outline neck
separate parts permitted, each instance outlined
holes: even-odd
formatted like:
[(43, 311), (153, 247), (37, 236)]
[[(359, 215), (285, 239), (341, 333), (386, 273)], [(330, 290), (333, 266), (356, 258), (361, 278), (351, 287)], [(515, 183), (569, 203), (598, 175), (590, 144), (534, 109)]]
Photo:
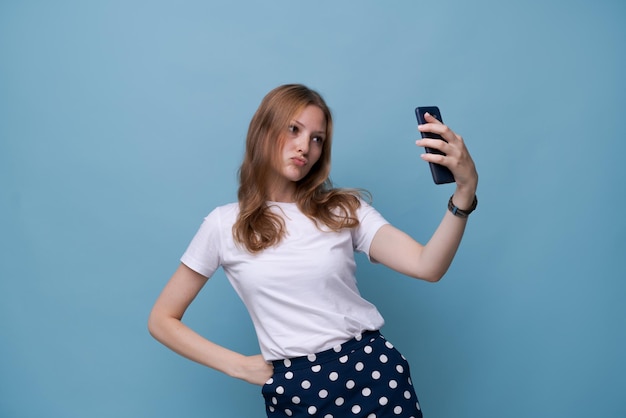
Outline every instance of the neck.
[(267, 195), (268, 200), (276, 202), (288, 202), (290, 203), (295, 201), (295, 197), (296, 183), (289, 181), (280, 181), (280, 179), (275, 179), (269, 182), (269, 186), (267, 190), (268, 194)]
[(291, 203), (295, 202), (294, 196), (293, 193), (270, 193), (268, 197), (268, 201), (279, 202)]

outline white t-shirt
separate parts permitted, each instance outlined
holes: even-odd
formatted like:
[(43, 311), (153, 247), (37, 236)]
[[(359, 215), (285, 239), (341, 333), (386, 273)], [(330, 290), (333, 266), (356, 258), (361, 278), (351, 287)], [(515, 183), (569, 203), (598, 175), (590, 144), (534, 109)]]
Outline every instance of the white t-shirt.
[(374, 305), (362, 298), (356, 285), (354, 251), (362, 252), (368, 255), (371, 242), (379, 228), (388, 223), (373, 207), (362, 201), (357, 213), (360, 223), (358, 227), (335, 232), (325, 229), (321, 230), (292, 203), (270, 202), (271, 210), (282, 215), (288, 233), (279, 244), (256, 254), (251, 253), (233, 240), (232, 227), (240, 210), (237, 202), (218, 207), (207, 216), (181, 259), (185, 265), (208, 278), (221, 266), (230, 282), (250, 313), (264, 358), (268, 361), (312, 354), (331, 348), (361, 334), (364, 330), (377, 330), (384, 324), (384, 320)]

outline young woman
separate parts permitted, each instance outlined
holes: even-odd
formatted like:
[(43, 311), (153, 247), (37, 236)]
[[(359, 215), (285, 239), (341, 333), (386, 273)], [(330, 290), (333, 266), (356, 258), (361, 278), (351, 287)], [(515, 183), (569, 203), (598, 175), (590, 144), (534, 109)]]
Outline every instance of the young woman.
[[(283, 85), (267, 94), (250, 123), (240, 175), (238, 202), (216, 208), (207, 216), (183, 256), (180, 264), (156, 302), (149, 317), (149, 330), (155, 338), (176, 352), (196, 362), (262, 387), (268, 417), (422, 417), (421, 410), (411, 380), (407, 360), (378, 332), (385, 322), (374, 305), (362, 298), (356, 286), (354, 251), (364, 252), (370, 259), (409, 276), (433, 282), (439, 280), (449, 267), (463, 235), (468, 213), (476, 206), (477, 171), (461, 137), (430, 115), (419, 131), (441, 134), (447, 140), (422, 139), (415, 142), (419, 146), (439, 149), (447, 155), (422, 154), (423, 160), (444, 165), (454, 173), (456, 188), (441, 223), (427, 244), (422, 245), (390, 224), (354, 190), (333, 188), (329, 180), (332, 132), (331, 112), (319, 94), (301, 85)], [(248, 357), (212, 343), (183, 324), (182, 315), (208, 279), (219, 267), (223, 268), (229, 280), (249, 311), (259, 340), (261, 354)]]

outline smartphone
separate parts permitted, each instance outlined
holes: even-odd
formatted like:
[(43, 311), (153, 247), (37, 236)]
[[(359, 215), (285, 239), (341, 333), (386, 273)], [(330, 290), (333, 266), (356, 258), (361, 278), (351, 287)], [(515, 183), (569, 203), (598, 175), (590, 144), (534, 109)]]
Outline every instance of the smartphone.
[[(443, 184), (455, 182), (452, 172), (446, 167), (442, 165), (434, 163), (429, 163), (433, 181), (437, 184)], [(417, 107), (415, 111), (418, 123), (419, 125), (427, 123), (423, 114), (428, 113), (440, 121), (443, 122), (439, 108), (435, 106), (427, 106), (425, 107)], [(432, 138), (444, 141), (446, 140), (439, 135), (429, 132), (421, 132), (422, 138)], [(426, 153), (434, 153), (444, 155), (444, 153), (436, 149), (425, 147)]]

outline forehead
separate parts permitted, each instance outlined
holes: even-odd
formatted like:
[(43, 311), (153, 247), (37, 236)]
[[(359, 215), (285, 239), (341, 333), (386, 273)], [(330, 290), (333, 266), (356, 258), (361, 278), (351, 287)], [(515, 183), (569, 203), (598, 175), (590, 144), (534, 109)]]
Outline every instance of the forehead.
[(293, 120), (312, 129), (320, 129), (325, 130), (327, 122), (326, 116), (321, 108), (315, 105), (308, 105), (294, 113)]

